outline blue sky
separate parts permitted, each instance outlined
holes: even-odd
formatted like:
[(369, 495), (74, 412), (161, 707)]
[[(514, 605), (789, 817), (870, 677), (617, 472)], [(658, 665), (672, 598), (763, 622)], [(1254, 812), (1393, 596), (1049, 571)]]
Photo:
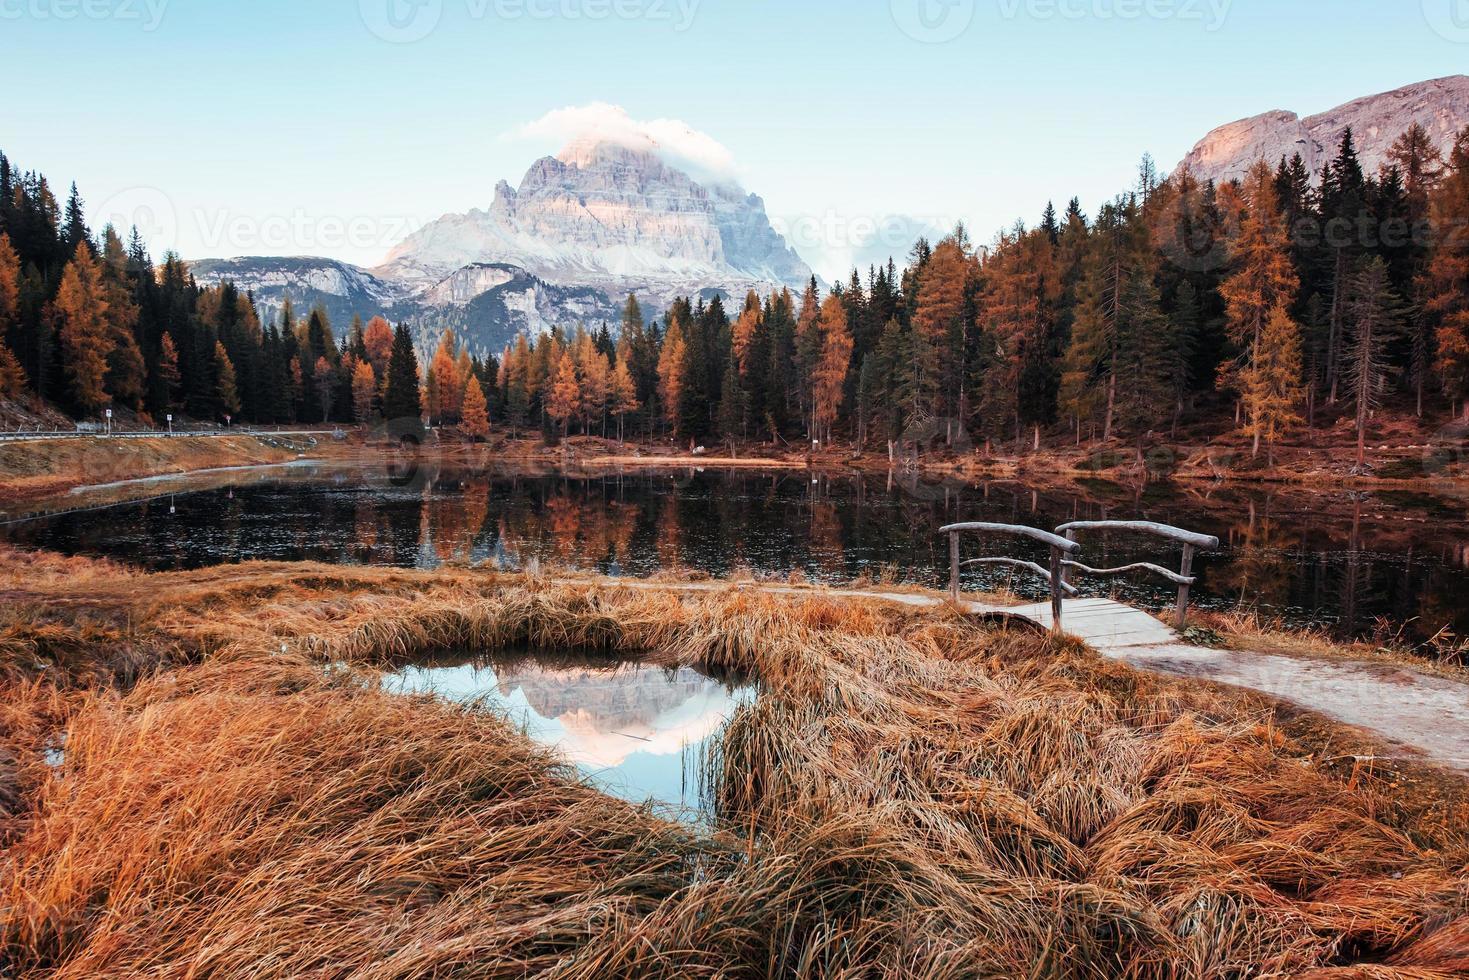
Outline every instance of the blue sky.
[(835, 268), (875, 226), (898, 238), (908, 225), (880, 225), (890, 215), (914, 216), (911, 226), (966, 220), (980, 242), (1020, 216), (1032, 223), (1047, 200), (1079, 195), (1088, 209), (1130, 184), (1144, 151), (1168, 169), (1212, 126), (1277, 107), (1312, 114), (1351, 98), (1469, 69), (1469, 0), (757, 0), (0, 0), (0, 59), (11, 82), (0, 115), (0, 150), (62, 183), (76, 179), (90, 206), (141, 216), (156, 238), (192, 257), (249, 254), (324, 254), (372, 265), (406, 229), (445, 212), (488, 206), (498, 178), (517, 183), (534, 157), (558, 149), (551, 135), (507, 140), (506, 135), (558, 108), (601, 102), (623, 107), (633, 119), (680, 119), (727, 146), (739, 177), (816, 262)]

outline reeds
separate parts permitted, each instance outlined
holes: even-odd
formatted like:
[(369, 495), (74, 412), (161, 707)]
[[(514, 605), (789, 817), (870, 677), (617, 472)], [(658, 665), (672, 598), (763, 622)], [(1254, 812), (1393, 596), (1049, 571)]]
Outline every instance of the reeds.
[[(0, 974), (22, 978), (143, 977), (1244, 977), (1248, 976), (1443, 978), (1469, 970), (1469, 831), (1419, 820), (1390, 787), (1355, 785), (1321, 770), (1248, 698), (1136, 673), (1069, 643), (984, 627), (947, 610), (924, 611), (820, 595), (773, 595), (745, 585), (685, 591), (454, 571), (434, 574), (261, 565), (145, 578), (118, 571), (86, 581), (86, 600), (65, 575), (42, 576), (21, 596), (29, 618), (1, 617), (0, 665), (9, 677), (0, 766)], [(710, 834), (604, 796), (497, 718), (477, 710), (381, 690), (373, 667), (445, 649), (484, 653), (518, 646), (644, 653), (658, 662), (757, 675), (762, 695), (735, 716), (705, 767), (719, 825)], [(32, 661), (40, 628), (66, 653), (41, 672)], [(65, 739), (59, 768), (42, 750)]]

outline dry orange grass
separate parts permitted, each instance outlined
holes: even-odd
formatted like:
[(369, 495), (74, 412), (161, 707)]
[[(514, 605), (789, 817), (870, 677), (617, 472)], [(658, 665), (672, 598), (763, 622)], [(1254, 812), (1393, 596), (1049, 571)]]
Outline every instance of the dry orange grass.
[[(1250, 700), (1139, 674), (1073, 645), (987, 630), (949, 613), (732, 589), (686, 594), (459, 572), (428, 574), (303, 566), (251, 566), (163, 576), (45, 566), (11, 593), (56, 634), (41, 645), (13, 609), (1, 610), (0, 676), (5, 677), (4, 859), (0, 859), (0, 974), (25, 978), (142, 977), (1263, 977), (1438, 978), (1463, 975), (1469, 934), (1469, 849), (1463, 828), (1420, 823), (1390, 785), (1319, 772)], [(371, 666), (443, 648), (490, 650), (527, 644), (645, 652), (657, 660), (759, 675), (765, 692), (731, 723), (708, 769), (721, 820), (716, 834), (698, 833), (599, 794), (498, 719), (470, 709), (380, 691)], [(53, 770), (44, 751), (61, 745), (66, 761)]]

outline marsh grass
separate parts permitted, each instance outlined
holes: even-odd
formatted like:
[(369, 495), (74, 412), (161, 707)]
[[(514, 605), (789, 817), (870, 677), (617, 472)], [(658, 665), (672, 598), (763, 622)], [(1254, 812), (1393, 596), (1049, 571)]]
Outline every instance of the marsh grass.
[[(977, 624), (948, 609), (922, 610), (821, 594), (776, 595), (739, 584), (686, 592), (454, 570), (440, 573), (261, 565), (152, 576), (19, 556), (35, 567), (0, 581), (16, 601), (0, 613), (0, 675), (5, 688), (0, 776), (0, 973), (21, 978), (144, 977), (1315, 977), (1448, 978), (1469, 969), (1469, 817), (1426, 823), (1390, 783), (1323, 770), (1258, 699), (1141, 674), (1073, 644)], [(385, 690), (375, 669), (442, 650), (489, 653), (525, 647), (640, 654), (657, 663), (760, 677), (762, 696), (737, 712), (704, 766), (718, 828), (699, 832), (603, 795), (491, 713)], [(44, 755), (64, 735), (65, 761), (57, 768)]]

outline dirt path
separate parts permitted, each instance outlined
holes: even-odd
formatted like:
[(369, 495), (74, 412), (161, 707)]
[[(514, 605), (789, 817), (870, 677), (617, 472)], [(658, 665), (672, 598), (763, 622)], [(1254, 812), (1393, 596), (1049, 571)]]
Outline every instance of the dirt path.
[[(1403, 746), (1411, 756), (1469, 774), (1469, 684), (1375, 663), (1330, 661), (1245, 651), (1200, 648), (1180, 642), (1175, 632), (1145, 612), (1105, 599), (1068, 600), (1063, 610), (1063, 627), (1105, 656), (1147, 671), (1186, 678), (1216, 682), (1253, 690), (1369, 732), (1379, 738)], [(921, 607), (936, 607), (948, 600), (931, 594), (812, 588), (751, 583), (748, 587), (776, 594), (832, 596), (871, 599)], [(1049, 628), (1052, 619), (1049, 604), (1009, 607), (969, 602), (964, 605), (973, 613), (1016, 616)], [(708, 591), (730, 588), (723, 582), (669, 584), (607, 579), (609, 583), (638, 588)]]

